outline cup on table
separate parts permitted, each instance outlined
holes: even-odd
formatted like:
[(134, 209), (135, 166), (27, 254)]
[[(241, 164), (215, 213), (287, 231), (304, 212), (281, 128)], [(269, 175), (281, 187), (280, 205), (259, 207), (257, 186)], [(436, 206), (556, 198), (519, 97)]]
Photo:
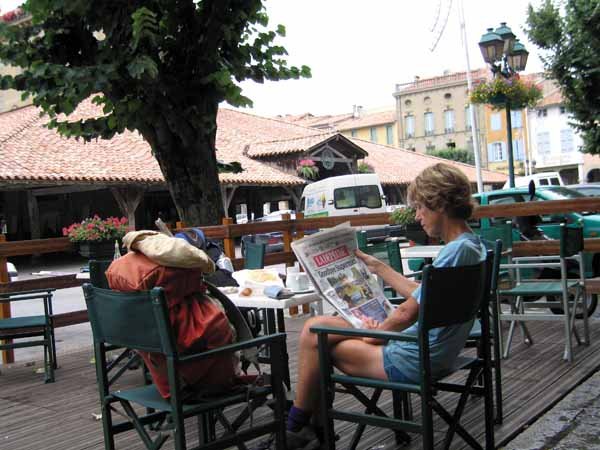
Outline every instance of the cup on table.
[(305, 291), (309, 289), (310, 284), (309, 283), (308, 275), (304, 272), (288, 272), (286, 279), (286, 287), (295, 292)]

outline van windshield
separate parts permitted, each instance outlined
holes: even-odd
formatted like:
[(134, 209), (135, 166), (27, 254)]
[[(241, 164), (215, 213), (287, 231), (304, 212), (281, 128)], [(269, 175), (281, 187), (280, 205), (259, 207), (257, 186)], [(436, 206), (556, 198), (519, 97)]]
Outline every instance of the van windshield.
[(373, 209), (382, 207), (381, 195), (377, 185), (362, 185), (364, 186), (347, 187), (339, 188), (334, 190), (334, 196), (335, 208), (340, 209), (357, 208), (361, 207)]

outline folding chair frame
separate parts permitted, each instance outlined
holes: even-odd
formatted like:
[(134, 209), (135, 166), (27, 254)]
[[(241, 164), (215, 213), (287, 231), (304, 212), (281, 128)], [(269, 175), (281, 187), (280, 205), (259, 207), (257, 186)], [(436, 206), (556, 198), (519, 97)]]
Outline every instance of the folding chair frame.
[[(55, 289), (40, 289), (0, 295), (0, 303), (12, 302), (28, 300), (39, 300), (43, 301), (44, 315), (8, 318), (0, 319), (0, 351), (5, 350), (38, 346), (44, 346), (44, 371), (46, 383), (55, 382), (54, 370), (58, 368), (56, 353), (56, 346), (53, 322), (53, 315), (52, 300)], [(13, 339), (19, 339), (36, 337), (40, 339), (17, 342), (12, 342)]]
[[(508, 264), (503, 264), (500, 268), (509, 269), (515, 272), (515, 284), (513, 288), (499, 291), (499, 295), (509, 300), (510, 306), (510, 314), (500, 312), (500, 320), (511, 321), (503, 354), (504, 359), (508, 357), (516, 326), (520, 324), (526, 344), (533, 345), (533, 339), (524, 322), (529, 321), (563, 321), (565, 331), (565, 347), (563, 358), (569, 362), (573, 361), (573, 353), (572, 334), (579, 345), (584, 344), (589, 345), (590, 340), (589, 323), (585, 301), (585, 273), (583, 251), (583, 234), (580, 228), (574, 229), (562, 224), (560, 228), (560, 254), (553, 256), (533, 256), (512, 258)], [(561, 281), (549, 280), (522, 280), (521, 270), (541, 268), (560, 269)], [(553, 295), (556, 284), (560, 284), (560, 301), (526, 301), (527, 296)], [(573, 260), (577, 262), (580, 275), (577, 281), (568, 278), (567, 260)], [(564, 314), (544, 313), (527, 314), (528, 310), (541, 309), (561, 306)], [(582, 310), (584, 339), (580, 338), (575, 325), (575, 321), (578, 309)], [(575, 244), (569, 242), (570, 234), (574, 235)], [(574, 295), (573, 301), (569, 299), (570, 293)]]
[[(410, 438), (407, 433), (419, 433), (423, 435), (423, 449), (433, 449), (433, 410), (450, 426), (445, 439), (445, 448), (449, 448), (453, 435), (457, 432), (472, 448), (479, 449), (483, 448), (460, 424), (460, 419), (469, 395), (483, 395), (485, 406), (486, 438), (485, 449), (494, 449), (493, 410), (493, 395), (491, 385), (490, 334), (489, 314), (482, 314), (482, 349), (479, 357), (461, 361), (455, 370), (469, 368), (470, 372), (466, 384), (432, 381), (429, 354), (429, 330), (446, 324), (463, 323), (474, 318), (477, 310), (487, 311), (489, 299), (489, 280), (485, 275), (491, 269), (492, 259), (490, 255), (487, 261), (478, 265), (447, 268), (436, 268), (426, 266), (423, 273), (422, 298), (419, 310), (419, 338), (394, 332), (390, 332), (322, 327), (312, 327), (311, 331), (317, 334), (320, 366), (322, 370), (321, 383), (321, 408), (325, 433), (325, 446), (331, 449), (335, 448), (333, 424), (334, 419), (348, 421), (359, 424), (351, 448), (356, 448), (365, 425), (394, 429), (397, 443), (406, 443)], [(421, 379), (419, 384), (401, 383), (334, 373), (328, 343), (329, 333), (359, 338), (367, 336), (378, 339), (419, 342), (421, 366)], [(474, 309), (452, 312), (449, 318), (443, 319), (433, 311), (438, 304), (435, 300), (430, 307), (425, 306), (429, 300), (440, 297), (443, 289), (448, 296), (454, 298), (460, 289), (456, 286), (448, 286), (448, 278), (449, 274), (459, 274), (458, 269), (470, 280), (469, 292), (462, 292), (467, 298), (471, 295)], [(343, 386), (350, 394), (357, 394), (359, 400), (366, 408), (365, 414), (338, 410), (333, 407), (333, 397), (338, 384)], [(453, 414), (449, 413), (434, 397), (440, 390), (462, 394)], [(375, 405), (383, 388), (393, 392), (393, 417), (389, 417)], [(419, 394), (421, 398), (421, 423), (413, 422), (408, 394)], [(374, 393), (370, 398), (361, 392), (359, 387), (374, 388)], [(483, 387), (474, 385), (480, 375), (484, 381)], [(460, 304), (459, 309), (466, 306)]]
[[(184, 418), (197, 416), (202, 433), (200, 448), (210, 450), (236, 446), (242, 450), (246, 449), (244, 442), (270, 433), (274, 434), (278, 450), (285, 450), (285, 437), (283, 371), (281, 364), (286, 335), (281, 333), (252, 339), (199, 353), (181, 355), (177, 353), (173, 331), (170, 325), (164, 292), (160, 287), (148, 292), (132, 293), (122, 293), (93, 287), (90, 283), (83, 286), (93, 331), (97, 376), (101, 404), (105, 450), (115, 450), (114, 435), (134, 428), (147, 449), (156, 450), (161, 448), (169, 436), (163, 432), (173, 433), (175, 450), (186, 450)], [(181, 387), (177, 369), (178, 365), (226, 354), (249, 348), (268, 346), (271, 358), (270, 365), (271, 375), (270, 386), (246, 388), (199, 398), (186, 396)], [(106, 361), (107, 347), (111, 345), (164, 354), (167, 362), (170, 398), (164, 400), (153, 385), (111, 392)], [(270, 394), (274, 398), (270, 404), (274, 412), (273, 418), (244, 430), (239, 429), (255, 408), (264, 404)], [(247, 406), (231, 423), (223, 413), (224, 408), (246, 402)], [(113, 415), (117, 402), (123, 409), (127, 420), (113, 424)], [(225, 429), (224, 435), (216, 436), (215, 422), (221, 423)], [(146, 408), (146, 413), (140, 416), (132, 405), (138, 404)], [(144, 326), (145, 332), (143, 336), (131, 332)], [(128, 320), (132, 322), (130, 331), (121, 329)], [(147, 429), (158, 430), (157, 436), (152, 438)]]

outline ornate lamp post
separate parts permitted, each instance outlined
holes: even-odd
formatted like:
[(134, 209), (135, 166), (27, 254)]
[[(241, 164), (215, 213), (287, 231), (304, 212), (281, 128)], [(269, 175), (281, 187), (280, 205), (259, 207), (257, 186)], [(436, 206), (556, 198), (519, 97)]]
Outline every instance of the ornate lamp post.
[[(527, 62), (528, 53), (523, 44), (522, 45), (504, 21), (496, 30), (489, 28), (478, 43), (485, 62), (490, 65), (494, 77), (502, 77), (506, 79), (510, 79), (520, 71), (524, 70)], [(511, 110), (510, 101), (506, 101), (506, 114), (509, 181), (510, 188), (515, 186), (512, 135)]]

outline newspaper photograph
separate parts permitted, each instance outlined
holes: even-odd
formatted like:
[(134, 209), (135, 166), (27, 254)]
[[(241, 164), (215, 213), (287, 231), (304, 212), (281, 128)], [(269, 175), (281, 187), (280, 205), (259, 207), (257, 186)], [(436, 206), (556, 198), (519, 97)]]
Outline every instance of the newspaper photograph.
[(385, 296), (382, 289), (377, 280), (368, 270), (365, 264), (354, 255), (357, 248), (356, 232), (348, 222), (326, 230), (310, 235), (292, 243), (293, 251), (319, 293), (350, 323), (357, 328), (362, 328), (364, 318), (369, 317), (381, 323), (391, 314), (393, 307)]

